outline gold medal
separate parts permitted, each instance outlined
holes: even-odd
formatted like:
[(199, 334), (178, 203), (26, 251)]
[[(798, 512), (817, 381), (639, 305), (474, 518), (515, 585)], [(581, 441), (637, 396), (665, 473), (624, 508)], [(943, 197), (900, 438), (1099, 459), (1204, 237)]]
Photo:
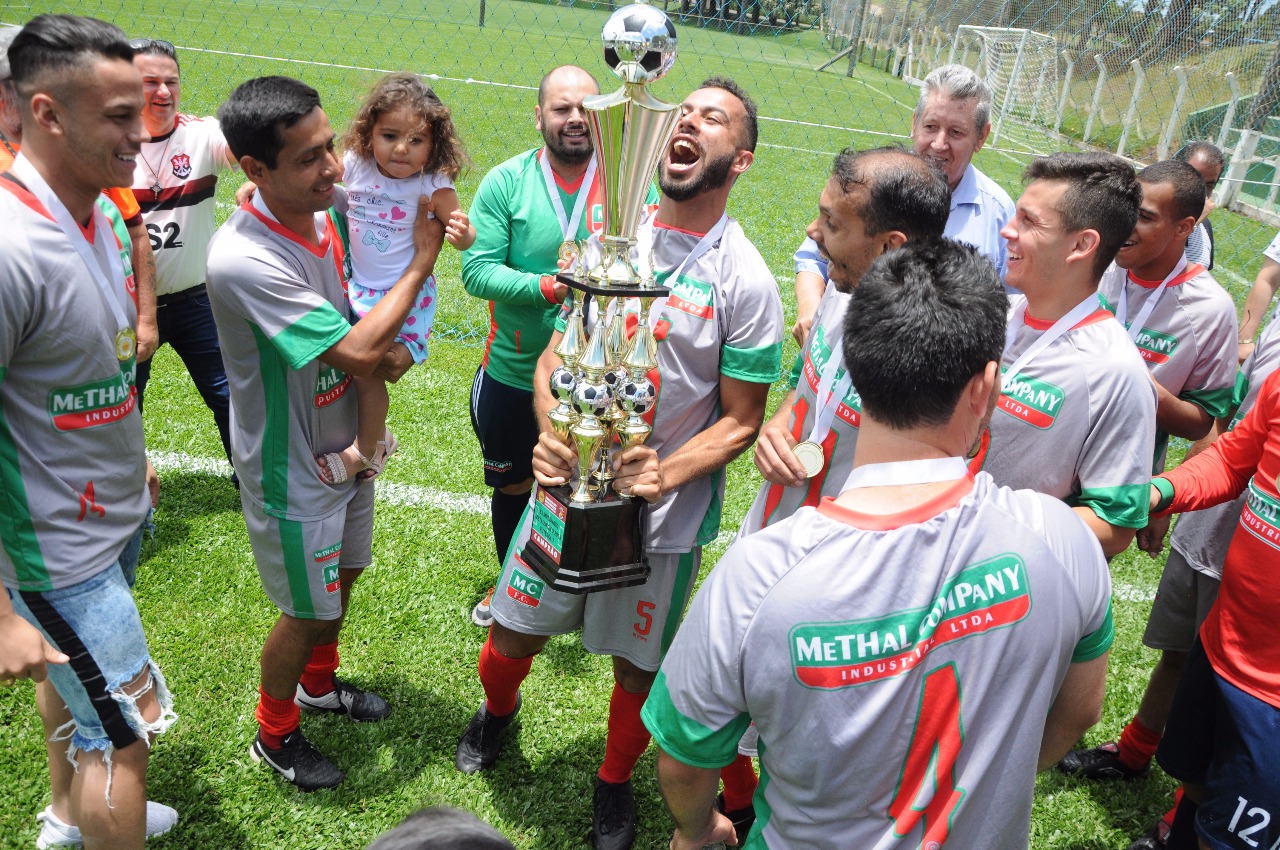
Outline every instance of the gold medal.
[(825, 461), (824, 451), (821, 446), (811, 441), (799, 442), (794, 448), (793, 452), (804, 468), (808, 478), (812, 478), (822, 471)]
[(137, 339), (135, 331), (131, 328), (126, 328), (119, 331), (115, 338), (115, 352), (119, 361), (124, 362), (133, 358), (136, 353), (136, 349)]
[(572, 258), (578, 254), (578, 246), (574, 241), (566, 240), (559, 246), (558, 253), (558, 259), (566, 263)]

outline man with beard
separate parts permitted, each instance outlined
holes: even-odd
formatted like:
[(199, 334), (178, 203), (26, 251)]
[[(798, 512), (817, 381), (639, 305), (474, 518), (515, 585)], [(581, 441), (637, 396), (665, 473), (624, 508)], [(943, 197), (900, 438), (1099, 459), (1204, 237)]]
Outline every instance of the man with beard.
[[(974, 246), (994, 264), (1002, 280), (1006, 273), (1007, 250), (1000, 231), (1013, 215), (1014, 203), (1002, 188), (973, 165), (972, 158), (982, 149), (990, 132), (991, 89), (975, 72), (961, 65), (945, 65), (926, 76), (913, 117), (910, 135), (913, 150), (943, 172), (951, 192), (950, 210), (943, 235)], [(827, 261), (811, 237), (796, 251), (796, 294), (799, 319), (794, 331), (798, 343), (803, 344), (817, 307), (826, 290)]]
[[(596, 81), (585, 70), (568, 64), (550, 71), (541, 82), (534, 120), (546, 146), (517, 155), (493, 169), (482, 180), (469, 213), (478, 237), (462, 258), (462, 280), (467, 293), (489, 301), (491, 325), (485, 353), (474, 380), (471, 398), (472, 425), (482, 449), (486, 484), (493, 489), (491, 503), (494, 540), (499, 565), (503, 562), (533, 483), (531, 457), (539, 434), (533, 406), (534, 369), (552, 331), (558, 307), (568, 290), (554, 279), (562, 245), (584, 239), (602, 225), (602, 202), (593, 149), (583, 110), (584, 97), (600, 92)], [(473, 610), (472, 620), (480, 627), (489, 627), (491, 590)]]
[[(578, 596), (561, 593), (545, 586), (522, 558), (534, 512), (534, 499), (525, 511), (493, 596), (494, 623), (478, 664), (486, 699), (459, 741), (456, 764), (464, 773), (485, 769), (497, 761), (504, 731), (519, 710), (519, 687), (549, 637), (583, 628), (582, 643), (589, 652), (613, 656), (615, 684), (611, 698), (605, 758), (596, 780), (592, 837), (595, 848), (631, 848), (636, 828), (630, 774), (650, 740), (639, 713), (698, 574), (702, 546), (714, 539), (718, 531), (725, 466), (751, 444), (761, 424), (769, 385), (778, 375), (783, 327), (782, 306), (766, 263), (724, 209), (733, 184), (753, 162), (757, 131), (755, 105), (733, 81), (713, 77), (684, 100), (677, 128), (658, 172), (663, 194), (655, 213), (641, 224), (636, 255), (644, 266), (652, 255), (657, 281), (670, 284), (680, 294), (653, 303), (658, 366), (653, 381), (658, 390), (649, 440), (615, 457), (616, 489), (651, 502), (646, 521), (646, 551), (653, 572), (645, 585)], [(561, 361), (554, 351), (561, 334), (555, 333), (540, 359), (534, 383), (536, 408), (544, 418), (533, 464), (539, 485), (553, 487), (569, 481), (578, 462), (574, 445), (559, 438), (544, 419), (554, 405), (547, 379)]]

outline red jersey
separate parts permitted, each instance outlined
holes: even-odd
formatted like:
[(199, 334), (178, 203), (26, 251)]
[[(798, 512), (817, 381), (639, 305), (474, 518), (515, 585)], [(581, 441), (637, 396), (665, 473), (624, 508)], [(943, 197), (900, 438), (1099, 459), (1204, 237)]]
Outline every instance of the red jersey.
[(1247, 497), (1225, 560), (1218, 599), (1201, 628), (1201, 639), (1210, 662), (1219, 674), (1236, 686), (1271, 705), (1280, 707), (1280, 620), (1274, 614), (1280, 599), (1280, 484), (1280, 371), (1276, 371), (1264, 382), (1253, 410), (1230, 431), (1203, 452), (1162, 476), (1174, 488), (1170, 511), (1194, 510), (1230, 500), (1247, 490)]

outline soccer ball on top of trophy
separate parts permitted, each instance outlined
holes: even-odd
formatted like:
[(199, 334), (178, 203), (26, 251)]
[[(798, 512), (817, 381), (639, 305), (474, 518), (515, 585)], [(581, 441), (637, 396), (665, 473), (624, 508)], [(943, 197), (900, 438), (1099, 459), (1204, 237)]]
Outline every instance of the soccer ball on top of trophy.
[[(654, 300), (669, 293), (655, 283), (652, 256), (642, 277), (632, 258), (647, 193), (679, 118), (679, 106), (658, 101), (645, 88), (672, 68), (677, 50), (676, 31), (665, 13), (646, 3), (636, 3), (617, 10), (606, 22), (602, 34), (605, 61), (624, 84), (617, 92), (585, 98), (588, 128), (595, 148), (604, 209), (599, 258), (588, 265), (585, 242), (565, 245), (563, 254), (576, 254), (576, 263), (557, 278), (571, 288), (566, 329), (556, 351), (564, 363), (550, 377), (551, 390), (558, 403), (549, 415), (554, 431), (577, 448), (578, 468), (573, 481), (556, 488), (537, 487), (530, 543), (523, 551), (524, 558), (555, 590), (583, 593), (643, 583), (650, 573), (640, 529), (644, 503), (612, 488), (614, 442), (623, 451), (646, 440), (652, 429), (644, 417), (656, 402), (656, 389), (647, 374), (657, 366), (657, 344), (650, 329), (649, 312)], [(634, 297), (639, 303), (638, 324), (628, 340), (624, 303)], [(586, 333), (586, 316), (596, 316), (594, 333)]]

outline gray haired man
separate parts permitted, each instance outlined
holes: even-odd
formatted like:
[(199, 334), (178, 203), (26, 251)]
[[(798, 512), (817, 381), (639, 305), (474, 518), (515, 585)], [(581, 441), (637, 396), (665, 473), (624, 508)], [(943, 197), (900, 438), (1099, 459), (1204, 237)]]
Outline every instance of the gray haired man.
[[(935, 69), (923, 81), (920, 98), (915, 109), (910, 133), (914, 152), (936, 166), (944, 175), (951, 190), (950, 210), (944, 236), (972, 245), (994, 263), (1002, 281), (1006, 273), (1007, 248), (999, 232), (1014, 214), (1014, 205), (1006, 191), (972, 165), (972, 158), (984, 145), (990, 132), (991, 88), (975, 73), (964, 65), (952, 64)], [(798, 320), (792, 334), (802, 346), (818, 304), (826, 289), (826, 263), (812, 239), (807, 239), (795, 253)]]

